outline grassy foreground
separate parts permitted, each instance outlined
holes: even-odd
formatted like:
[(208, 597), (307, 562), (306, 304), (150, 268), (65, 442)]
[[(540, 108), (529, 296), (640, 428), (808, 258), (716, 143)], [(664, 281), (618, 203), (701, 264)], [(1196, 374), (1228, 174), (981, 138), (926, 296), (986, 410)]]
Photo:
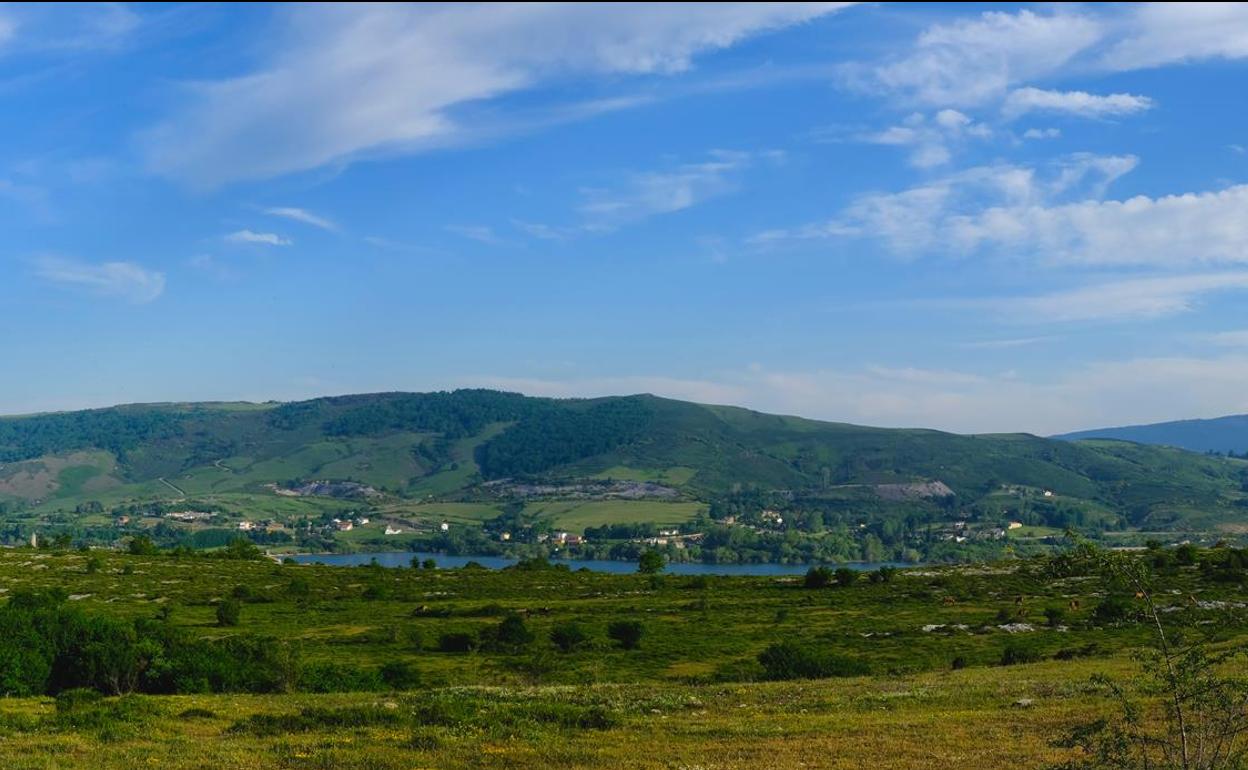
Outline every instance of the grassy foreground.
[(1125, 661), (1040, 662), (1003, 671), (984, 668), (901, 677), (719, 685), (609, 685), (521, 688), (450, 688), (399, 694), (146, 696), (132, 721), (102, 729), (59, 724), (51, 699), (0, 700), (0, 750), (6, 768), (296, 768), (382, 770), (405, 768), (624, 768), (920, 768), (1036, 767), (1066, 756), (1051, 746), (1052, 738), (1071, 724), (1107, 709), (1108, 705), (1087, 683), (1092, 671), (1125, 671)]
[[(57, 589), (67, 605), (91, 616), (169, 624), (178, 634), (210, 644), (238, 636), (292, 649), (301, 667), (282, 692), (152, 695), (0, 698), (0, 766), (6, 768), (362, 768), (794, 768), (1040, 767), (1070, 756), (1053, 744), (1069, 727), (1112, 712), (1110, 700), (1089, 680), (1100, 673), (1128, 683), (1136, 669), (1131, 657), (1149, 638), (1134, 598), (1090, 575), (1053, 572), (1043, 559), (961, 567), (920, 568), (811, 589), (801, 578), (614, 575), (547, 568), (520, 570), (338, 568), (168, 555), (0, 549), (0, 596)], [(1166, 623), (1180, 629), (1226, 622), (1224, 641), (1237, 645), (1245, 639), (1243, 553), (1193, 550), (1151, 554), (1161, 564), (1158, 600)], [(778, 681), (759, 655), (781, 642), (850, 663), (871, 675)], [(488, 643), (507, 618), (521, 618), (530, 636), (508, 648)], [(607, 632), (620, 620), (639, 623), (644, 632), (637, 648), (626, 648)], [(401, 686), (376, 675), (384, 666), (402, 662), (411, 674)], [(238, 625), (220, 625), (216, 609), (225, 601), (239, 601)], [(582, 629), (582, 641), (563, 649), (554, 641), (570, 623)], [(447, 636), (478, 641), (463, 649), (445, 644)]]

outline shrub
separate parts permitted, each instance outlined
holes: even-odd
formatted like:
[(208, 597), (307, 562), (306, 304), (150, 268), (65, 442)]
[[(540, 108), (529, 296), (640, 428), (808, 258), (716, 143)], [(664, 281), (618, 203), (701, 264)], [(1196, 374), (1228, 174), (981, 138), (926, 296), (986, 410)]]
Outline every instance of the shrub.
[(404, 690), (413, 689), (420, 684), (419, 672), (408, 663), (401, 661), (392, 661), (384, 664), (379, 671), (381, 680), (389, 687), (396, 690)]
[(818, 567), (811, 567), (807, 572), (804, 579), (804, 587), (810, 589), (816, 589), (823, 588), (829, 585), (833, 578), (833, 573), (829, 568), (820, 566)]
[(967, 661), (964, 656), (958, 655), (953, 658), (950, 666), (952, 670), (959, 670), (964, 669), (967, 665)]
[(561, 651), (567, 653), (575, 650), (588, 642), (588, 635), (582, 626), (574, 622), (567, 622), (555, 626), (552, 630), (550, 636), (552, 643)]
[(877, 570), (869, 573), (869, 580), (873, 583), (891, 583), (898, 571), (897, 568), (890, 566), (882, 566)]
[(834, 578), (837, 584), (842, 587), (848, 587), (853, 585), (857, 580), (859, 576), (858, 572), (852, 569), (845, 567), (841, 567), (836, 570), (834, 574)]
[(319, 663), (306, 666), (300, 673), (298, 684), (301, 691), (322, 693), (337, 692), (365, 692), (385, 689), (385, 682), (382, 673), (375, 669), (332, 663)]
[(241, 609), (241, 604), (237, 599), (231, 598), (222, 601), (217, 605), (216, 614), (217, 625), (221, 627), (233, 627), (238, 625), (240, 621)]
[(1055, 607), (1049, 607), (1044, 610), (1044, 615), (1049, 626), (1054, 627), (1062, 625), (1066, 618), (1066, 608), (1053, 606)]
[(528, 627), (523, 617), (518, 614), (512, 613), (503, 618), (498, 626), (483, 632), (484, 641), (488, 641), (491, 647), (504, 651), (515, 651), (528, 645), (534, 640), (535, 635)]
[(792, 641), (787, 641), (771, 645), (758, 655), (758, 659), (764, 670), (766, 678), (772, 680), (807, 679), (864, 675), (870, 672), (868, 666), (863, 662), (811, 646)]
[(472, 634), (464, 632), (448, 632), (440, 635), (438, 641), (438, 650), (447, 653), (464, 653), (473, 651), (477, 645), (477, 640)]
[(643, 625), (637, 620), (621, 620), (609, 623), (607, 633), (608, 637), (617, 642), (623, 649), (628, 650), (636, 649), (639, 645), (643, 634)]
[(1031, 648), (1010, 644), (1004, 648), (999, 665), (1006, 666), (1036, 662), (1042, 658), (1039, 652)]
[(1093, 620), (1099, 624), (1113, 624), (1121, 622), (1129, 617), (1131, 610), (1131, 606), (1125, 598), (1117, 596), (1110, 596), (1099, 603), (1093, 612)]

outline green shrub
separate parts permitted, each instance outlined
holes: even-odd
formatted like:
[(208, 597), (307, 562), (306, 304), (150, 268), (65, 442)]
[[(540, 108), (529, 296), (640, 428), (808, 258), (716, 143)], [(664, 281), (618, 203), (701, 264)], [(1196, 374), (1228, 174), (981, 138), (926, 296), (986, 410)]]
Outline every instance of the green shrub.
[(1024, 646), (1013, 644), (1009, 644), (1004, 648), (999, 665), (1006, 666), (1036, 662), (1042, 659), (1041, 655), (1037, 650)]
[(836, 570), (834, 574), (834, 578), (838, 586), (845, 587), (852, 586), (858, 579), (859, 575), (858, 571), (845, 567), (841, 567)]
[(440, 635), (438, 641), (438, 651), (446, 653), (464, 653), (473, 651), (477, 645), (477, 639), (473, 634), (464, 632), (448, 632)]
[(607, 632), (608, 637), (615, 641), (624, 649), (629, 650), (636, 649), (640, 644), (643, 633), (643, 625), (637, 620), (621, 620), (610, 622)]
[(811, 567), (807, 572), (804, 579), (804, 587), (810, 589), (817, 589), (826, 587), (832, 582), (833, 574), (829, 568), (821, 566), (816, 567)]
[(588, 634), (582, 626), (575, 622), (566, 622), (556, 625), (552, 630), (550, 636), (552, 643), (562, 652), (569, 653), (584, 645), (588, 642)]
[(417, 688), (420, 684), (420, 674), (410, 663), (403, 661), (392, 661), (383, 664), (379, 671), (381, 681), (388, 687), (395, 690), (407, 690)]
[(231, 598), (222, 601), (217, 605), (216, 614), (217, 625), (221, 627), (233, 627), (238, 625), (240, 621), (241, 609), (241, 604), (237, 599)]
[(792, 641), (786, 641), (769, 646), (757, 657), (763, 667), (766, 678), (772, 680), (807, 679), (864, 675), (870, 672), (868, 666), (863, 662), (808, 645)]

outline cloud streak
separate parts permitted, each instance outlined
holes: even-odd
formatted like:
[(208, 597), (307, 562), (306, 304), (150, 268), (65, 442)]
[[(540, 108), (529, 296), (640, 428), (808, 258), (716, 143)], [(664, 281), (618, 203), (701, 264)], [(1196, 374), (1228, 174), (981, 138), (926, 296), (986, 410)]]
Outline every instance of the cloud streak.
[(100, 296), (116, 298), (139, 304), (153, 301), (163, 293), (166, 283), (165, 275), (129, 261), (115, 261), (94, 263), (58, 256), (45, 256), (35, 261), (35, 273), (39, 278), (64, 288), (79, 290)]
[(841, 8), (845, 4), (747, 4), (633, 5), (625, 12), (572, 4), (421, 6), (415, 5), (301, 6), (285, 11), (286, 31), (273, 45), (277, 53), (264, 67), (240, 77), (188, 86), (186, 106), (142, 136), (150, 169), (199, 187), (213, 187), (236, 181), (262, 179), (382, 153), (408, 152), (455, 143), (466, 130), (465, 118), (451, 114), (455, 107), (537, 87), (551, 79), (595, 75), (662, 75), (688, 71), (697, 55), (729, 47), (748, 37), (800, 23)]
[(305, 224), (324, 230), (334, 232), (339, 230), (338, 225), (333, 221), (315, 214), (305, 209), (294, 207), (270, 207), (263, 210), (266, 214), (287, 219)]
[(224, 238), (227, 243), (242, 244), (247, 244), (284, 247), (292, 245), (293, 241), (273, 233), (258, 232), (248, 229), (244, 229), (227, 234)]

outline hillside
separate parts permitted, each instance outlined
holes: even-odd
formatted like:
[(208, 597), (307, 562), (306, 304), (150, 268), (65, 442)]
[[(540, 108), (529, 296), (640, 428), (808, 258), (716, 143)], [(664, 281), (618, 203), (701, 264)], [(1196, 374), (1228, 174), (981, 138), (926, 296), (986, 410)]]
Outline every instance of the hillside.
[[(59, 527), (97, 528), (102, 538), (118, 526), (161, 526), (161, 536), (192, 533), (198, 546), (218, 544), (237, 520), (267, 520), (272, 544), (297, 540), (304, 548), (404, 546), (413, 537), (437, 536), (436, 523), (450, 523), (460, 539), (438, 547), (462, 550), (511, 529), (536, 543), (553, 528), (595, 532), (597, 541), (637, 541), (648, 523), (674, 526), (709, 515), (716, 521), (750, 525), (717, 540), (718, 558), (733, 559), (755, 548), (769, 549), (773, 558), (873, 558), (931, 549), (937, 539), (960, 542), (946, 531), (951, 522), (968, 520), (990, 534), (1012, 519), (1044, 532), (1074, 526), (1096, 532), (1147, 529), (1239, 531), (1248, 465), (1241, 461), (1115, 441), (1059, 441), (1021, 434), (964, 436), (928, 430), (894, 430), (830, 423), (642, 395), (559, 401), (483, 389), (423, 394), (391, 393), (323, 398), (288, 404), (154, 404), (0, 419), (0, 505), (9, 511), (2, 537), (11, 541)], [(181, 510), (203, 513), (203, 520), (170, 520), (167, 514)], [(328, 531), (349, 513), (361, 529)], [(403, 535), (386, 540), (382, 525)], [(800, 534), (781, 555), (789, 532)], [(586, 555), (629, 557), (604, 551)]]
[(1093, 438), (1104, 438), (1145, 444), (1176, 447), (1195, 452), (1213, 452), (1223, 454), (1248, 454), (1248, 415), (1233, 415), (1211, 419), (1197, 419), (1089, 430), (1060, 435), (1053, 437), (1064, 440), (1077, 440)]

